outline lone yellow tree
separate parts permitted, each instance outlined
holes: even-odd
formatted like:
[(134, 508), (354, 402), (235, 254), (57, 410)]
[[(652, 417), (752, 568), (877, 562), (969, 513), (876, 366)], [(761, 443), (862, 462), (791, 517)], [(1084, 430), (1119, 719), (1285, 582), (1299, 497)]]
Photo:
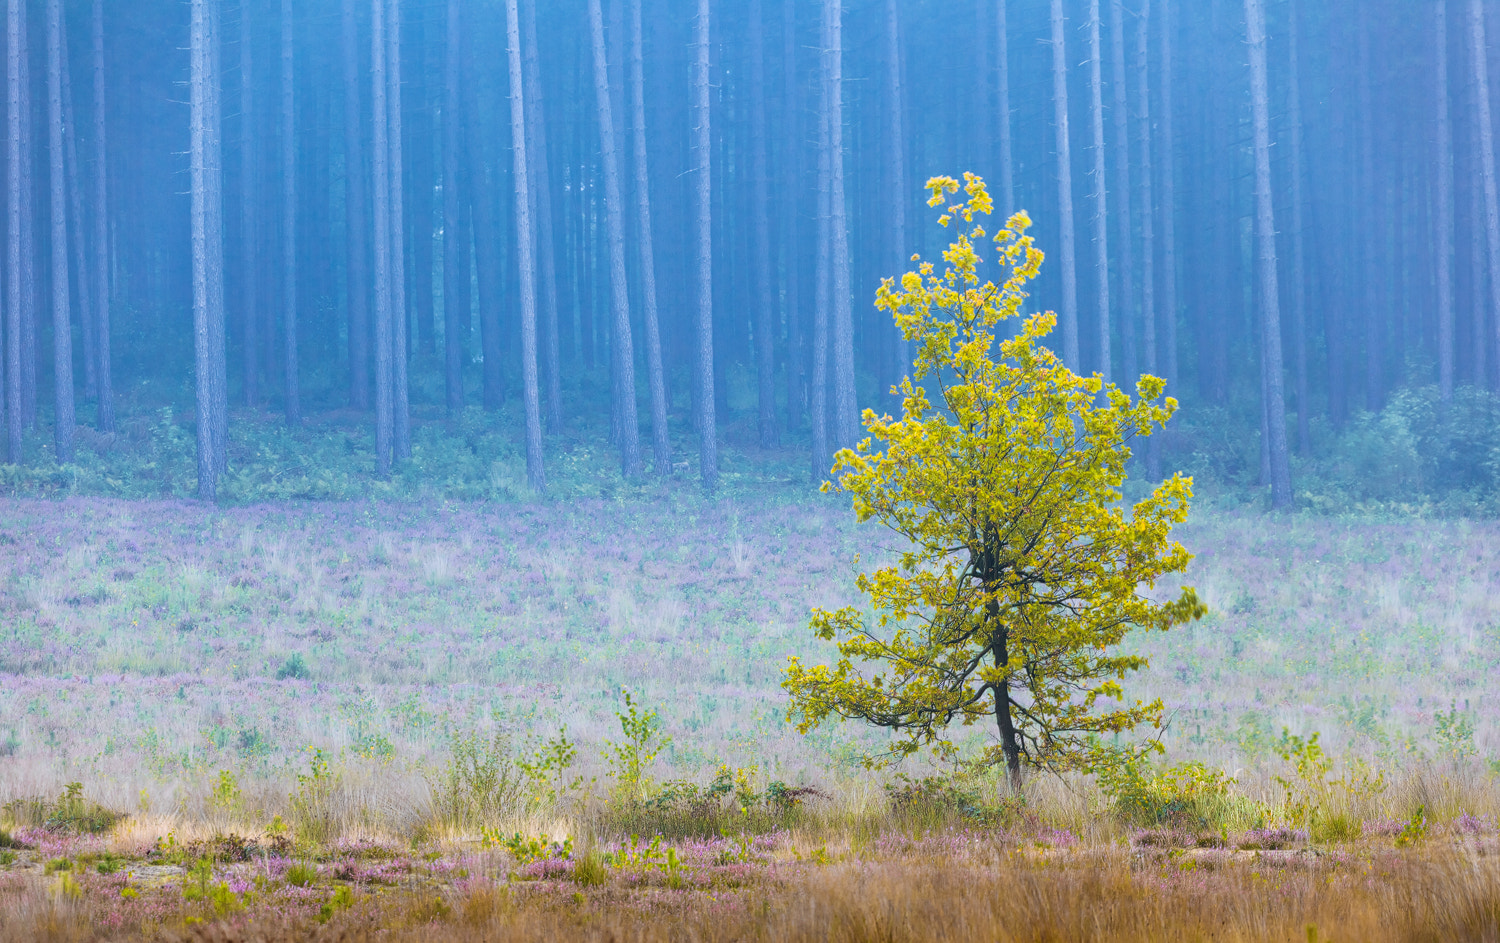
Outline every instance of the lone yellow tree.
[[(1134, 399), (1099, 377), (1078, 377), (1041, 343), (1057, 323), (1052, 312), (1021, 318), (1026, 284), (1037, 275), (1043, 256), (1026, 233), (1031, 220), (1020, 212), (992, 239), (1006, 278), (1001, 285), (980, 282), (978, 246), (988, 237), (979, 219), (993, 210), (982, 179), (966, 173), (963, 198), (945, 206), (961, 184), (948, 176), (929, 180), (930, 206), (943, 208), (939, 223), (959, 229), (939, 275), (931, 262), (881, 286), (877, 299), (917, 350), (912, 375), (902, 382), (903, 418), (863, 413), (870, 438), (837, 454), (832, 489), (849, 493), (860, 522), (874, 518), (899, 535), (905, 546), (894, 563), (858, 577), (871, 617), (859, 609), (814, 610), (811, 626), (820, 638), (838, 641), (838, 664), (809, 666), (792, 657), (783, 684), (804, 734), (832, 715), (890, 728), (894, 736), (890, 751), (866, 757), (872, 765), (930, 748), (946, 758), (959, 754), (949, 728), (994, 719), (999, 737), (972, 761), (989, 766), (1004, 760), (1013, 790), (1020, 788), (1022, 764), (1046, 769), (1091, 768), (1119, 752), (1143, 748), (1107, 746), (1103, 736), (1161, 720), (1161, 701), (1125, 703), (1120, 680), (1148, 663), (1142, 656), (1110, 652), (1132, 628), (1169, 629), (1206, 611), (1190, 587), (1163, 601), (1150, 595), (1160, 577), (1185, 570), (1191, 556), (1170, 534), (1188, 513), (1192, 480), (1175, 474), (1125, 514), (1121, 493), (1131, 439), (1161, 428), (1177, 408), (1158, 377), (1142, 376)], [(1018, 330), (999, 327), (1020, 318)]]

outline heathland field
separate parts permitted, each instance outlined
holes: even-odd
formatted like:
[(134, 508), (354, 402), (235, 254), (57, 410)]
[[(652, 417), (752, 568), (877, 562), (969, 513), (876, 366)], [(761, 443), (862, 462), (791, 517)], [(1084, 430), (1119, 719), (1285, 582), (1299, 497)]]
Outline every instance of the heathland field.
[[(1443, 521), (1401, 523), (1202, 512), (1178, 536), (1197, 556), (1188, 577), (1212, 610), (1199, 624), (1129, 643), (1152, 656), (1152, 669), (1128, 681), (1127, 696), (1165, 699), (1167, 765), (1107, 781), (1035, 777), (1022, 804), (985, 779), (925, 779), (934, 769), (867, 772), (857, 759), (879, 739), (850, 724), (801, 735), (788, 723), (779, 675), (788, 655), (829, 656), (805, 629), (809, 607), (851, 604), (856, 568), (889, 552), (882, 531), (854, 525), (843, 500), (785, 496), (740, 504), (665, 492), (647, 501), (558, 504), (295, 504), (226, 509), (167, 502), (6, 500), (0, 507), (0, 805), (0, 934), (76, 938), (251, 932), (355, 934), (435, 922), (452, 936), (957, 939), (979, 925), (1006, 939), (1304, 939), (1323, 928), (1337, 939), (1458, 938), (1500, 932), (1500, 876), (1494, 868), (1500, 776), (1500, 525)], [(1222, 900), (1221, 920), (1194, 907)]]

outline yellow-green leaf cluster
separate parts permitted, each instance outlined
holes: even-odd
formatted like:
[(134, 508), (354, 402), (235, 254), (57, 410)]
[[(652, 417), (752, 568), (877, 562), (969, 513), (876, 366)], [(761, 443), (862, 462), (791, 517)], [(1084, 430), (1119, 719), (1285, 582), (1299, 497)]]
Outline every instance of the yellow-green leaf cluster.
[[(880, 287), (875, 305), (891, 315), (916, 354), (911, 373), (896, 390), (904, 401), (900, 419), (864, 412), (869, 438), (837, 455), (829, 489), (849, 494), (859, 521), (877, 520), (899, 536), (897, 559), (857, 579), (872, 618), (853, 608), (813, 612), (811, 627), (820, 638), (838, 641), (837, 664), (811, 666), (793, 657), (783, 680), (804, 733), (831, 716), (863, 720), (894, 731), (890, 752), (868, 758), (873, 763), (931, 748), (943, 756), (956, 754), (952, 725), (994, 724), (994, 744), (975, 760), (1045, 767), (1092, 766), (1101, 759), (1105, 737), (1160, 720), (1161, 702), (1125, 702), (1121, 682), (1147, 660), (1113, 650), (1132, 629), (1168, 629), (1205, 611), (1190, 587), (1159, 597), (1157, 582), (1186, 568), (1191, 556), (1170, 534), (1188, 513), (1192, 479), (1175, 474), (1129, 509), (1121, 501), (1131, 440), (1161, 429), (1177, 408), (1158, 377), (1142, 376), (1133, 397), (1097, 376), (1077, 376), (1043, 343), (1057, 322), (1052, 312), (1023, 316), (1027, 283), (1036, 277), (1044, 257), (1027, 234), (1031, 219), (1021, 212), (991, 237), (981, 223), (994, 209), (982, 179), (967, 173), (962, 181), (938, 176), (926, 184), (941, 224), (959, 230), (943, 256), (942, 272), (929, 261)], [(980, 246), (991, 244), (1004, 279), (982, 282)]]

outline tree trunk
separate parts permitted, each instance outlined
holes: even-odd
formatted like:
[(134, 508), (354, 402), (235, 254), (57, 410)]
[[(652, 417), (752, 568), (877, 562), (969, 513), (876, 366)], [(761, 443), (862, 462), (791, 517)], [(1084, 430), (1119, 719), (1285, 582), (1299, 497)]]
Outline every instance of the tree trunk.
[(852, 280), (843, 155), (842, 56), (842, 0), (824, 0), (825, 34), (824, 52), (827, 89), (828, 153), (830, 171), (829, 190), (831, 239), (834, 378), (834, 431), (837, 447), (852, 447), (858, 442), (860, 428), (855, 387), (852, 304)]
[(217, 474), (214, 459), (211, 376), (211, 348), (208, 251), (207, 247), (210, 197), (207, 165), (209, 105), (209, 46), (208, 4), (214, 0), (191, 0), (190, 147), (191, 229), (194, 321), (198, 496), (205, 501), (215, 501)]
[(1279, 294), (1271, 175), (1268, 88), (1265, 27), (1261, 0), (1245, 0), (1250, 61), (1256, 183), (1256, 227), (1259, 262), (1262, 312), (1262, 359), (1264, 373), (1273, 507), (1282, 510), (1291, 508), (1292, 496), (1288, 449), (1286, 438)]
[(389, 120), (388, 145), (390, 149), (388, 172), (391, 191), (389, 203), (391, 248), (390, 267), (392, 336), (393, 460), (399, 462), (411, 458), (408, 375), (408, 323), (405, 293), (404, 211), (401, 41), (401, 0), (389, 0), (386, 26), (387, 48), (386, 67)]
[[(1143, 0), (1137, 23), (1137, 64), (1140, 110), (1138, 129), (1140, 151), (1142, 264), (1141, 323), (1145, 373), (1158, 376), (1157, 321), (1155, 271), (1154, 191), (1149, 46), (1150, 0)], [(1157, 481), (1161, 476), (1161, 441), (1159, 436), (1151, 436), (1146, 443), (1146, 474), (1149, 481)]]
[[(1490, 295), (1487, 315), (1493, 326), (1496, 350), (1500, 352), (1500, 197), (1497, 193), (1496, 164), (1490, 90), (1488, 78), (1486, 30), (1482, 0), (1470, 0), (1470, 37), (1478, 119), (1479, 143), (1484, 203), (1484, 218), (1487, 248), (1487, 269)], [(1481, 376), (1478, 385), (1484, 385), (1490, 378)], [(1500, 364), (1500, 355), (1496, 359)]]
[(463, 312), (470, 306), (469, 249), (460, 220), (461, 200), (459, 178), (461, 144), (461, 65), (462, 25), (460, 0), (447, 0), (447, 44), (443, 112), (443, 194), (444, 216), (443, 249), (446, 407), (450, 421), (456, 420), (464, 405), (462, 369), (465, 340), (461, 326), (468, 321)]
[(1298, 47), (1300, 30), (1296, 1), (1292, 1), (1289, 11), (1289, 55), (1290, 69), (1288, 99), (1290, 130), (1290, 192), (1292, 224), (1291, 310), (1296, 390), (1297, 428), (1297, 451), (1303, 455), (1310, 453), (1310, 393), (1309, 388), (1306, 314), (1305, 233), (1303, 185), (1303, 134)]
[(89, 234), (84, 211), (84, 196), (78, 156), (76, 113), (72, 87), (69, 50), (64, 28), (61, 46), (62, 107), (68, 214), (71, 220), (68, 240), (74, 289), (77, 294), (78, 318), (83, 349), (84, 386), (86, 399), (97, 398), (97, 353), (96, 326), (92, 295), (93, 287), (89, 274), (87, 245)]
[(280, 15), (281, 99), (282, 288), (285, 370), (284, 406), (287, 425), (295, 427), (301, 424), (298, 348), (297, 195), (297, 149), (295, 116), (293, 0), (281, 0)]
[[(905, 96), (903, 87), (900, 23), (897, 0), (885, 0), (886, 66), (888, 116), (887, 132), (891, 181), (891, 231), (893, 276), (898, 277), (906, 271), (911, 251), (908, 241), (906, 211), (910, 198), (906, 159)], [(910, 348), (899, 327), (892, 324), (885, 329), (892, 333), (893, 362), (891, 373), (893, 408), (898, 415), (903, 402), (898, 387), (912, 365)], [(1001, 83), (1001, 121), (1002, 179), (1008, 178), (1009, 121), (1004, 112), (1008, 95), (1003, 77)], [(1006, 57), (1003, 41), (1004, 25), (999, 29), (1002, 37), (1000, 55), (1002, 74)], [(999, 16), (1004, 22), (1004, 0), (999, 0)]]
[(650, 388), (655, 471), (660, 476), (670, 476), (672, 472), (667, 420), (667, 400), (661, 348), (646, 138), (642, 21), (641, 0), (630, 0), (631, 33), (630, 46), (630, 81), (632, 90), (634, 167), (637, 209), (639, 262), (641, 273), (644, 326), (646, 334), (646, 355)]
[(1120, 386), (1132, 393), (1140, 376), (1136, 338), (1135, 285), (1134, 224), (1131, 201), (1132, 188), (1126, 58), (1124, 5), (1122, 0), (1111, 0), (1112, 89), (1115, 168), (1117, 203), (1115, 211), (1117, 222), (1120, 293), (1118, 309), (1123, 375)]
[(55, 459), (60, 463), (72, 462), (75, 425), (71, 317), (69, 285), (67, 208), (61, 68), (63, 42), (61, 0), (48, 0), (48, 147), (50, 167), (49, 185), (51, 228), (51, 261), (55, 407), (54, 424)]
[(697, 300), (697, 372), (700, 394), (700, 471), (705, 489), (713, 492), (718, 481), (713, 346), (712, 217), (710, 95), (710, 19), (709, 0), (698, 0), (694, 32), (695, 51), (692, 78), (692, 114), (693, 132), (695, 232)]
[(370, 319), (369, 298), (367, 192), (362, 136), (362, 113), (356, 0), (342, 0), (342, 46), (344, 97), (345, 214), (349, 377), (350, 381), (349, 400), (353, 409), (366, 410), (370, 405)]
[(1447, 0), (1436, 0), (1435, 9), (1436, 63), (1436, 93), (1435, 110), (1437, 121), (1438, 155), (1437, 170), (1437, 221), (1438, 235), (1436, 277), (1438, 316), (1437, 332), (1440, 396), (1444, 402), (1451, 400), (1454, 388), (1454, 313), (1452, 280), (1453, 272), (1453, 212), (1454, 160), (1449, 106)]
[(626, 266), (624, 212), (622, 198), (602, 9), (600, 0), (589, 0), (594, 80), (603, 167), (612, 315), (611, 341), (619, 423), (619, 442), (622, 474), (628, 479), (639, 477), (641, 469), (633, 351)]
[(763, 12), (762, 0), (750, 0), (749, 14), (750, 124), (750, 173), (753, 190), (751, 259), (753, 272), (752, 295), (754, 299), (756, 363), (757, 367), (759, 443), (763, 450), (777, 446), (774, 361), (775, 313), (775, 291), (770, 262), (770, 210), (769, 175), (766, 138), (766, 85)]
[(550, 165), (539, 58), (539, 45), (535, 22), (535, 4), (538, 0), (521, 7), (523, 35), (523, 79), (525, 88), (528, 166), (531, 172), (531, 209), (537, 236), (537, 256), (545, 331), (543, 345), (546, 388), (546, 422), (548, 431), (556, 433), (562, 430), (560, 355), (559, 350), (559, 318)]
[[(999, 145), (1001, 209), (1007, 222), (1016, 211), (1010, 97), (1007, 12), (1006, 0), (995, 0), (996, 29), (995, 41), (997, 84), (998, 140)], [(887, 0), (889, 8), (893, 0)]]
[(528, 150), (526, 109), (517, 0), (507, 0), (507, 42), (510, 94), (511, 129), (517, 234), (517, 252), (522, 314), (521, 320), (523, 396), (526, 419), (526, 447), (528, 482), (533, 491), (542, 492), (546, 485), (542, 451), (541, 415), (537, 359), (536, 272), (533, 255), (535, 240), (532, 224)]
[(1159, 209), (1161, 225), (1162, 259), (1162, 360), (1168, 391), (1175, 391), (1178, 379), (1177, 333), (1178, 304), (1175, 229), (1175, 202), (1176, 176), (1173, 87), (1173, 33), (1172, 0), (1161, 0), (1161, 118), (1162, 195)]
[(98, 425), (101, 432), (110, 433), (115, 430), (114, 400), (112, 378), (109, 254), (108, 169), (106, 139), (103, 0), (93, 0), (92, 14), (95, 172), (94, 181), (94, 258), (90, 273), (95, 289)]
[(1100, 27), (1099, 0), (1090, 0), (1088, 31), (1089, 35), (1090, 113), (1093, 147), (1094, 202), (1095, 206), (1094, 239), (1098, 308), (1098, 368), (1106, 384), (1112, 380), (1111, 306), (1108, 235), (1108, 206), (1102, 87), (1102, 61)]
[[(248, 0), (240, 0), (240, 124), (241, 134), (240, 229), (242, 282), (241, 286), (243, 399), (246, 406), (253, 407), (260, 402), (260, 331), (259, 224), (259, 143), (255, 126), (255, 86)], [(103, 219), (96, 222), (99, 259), (101, 310), (107, 310), (107, 238)], [(96, 99), (103, 94), (102, 51), (96, 52)], [(96, 100), (97, 134), (102, 142), (104, 128), (102, 101)], [(105, 204), (103, 185), (104, 175), (101, 171), (97, 201), (102, 209)], [(101, 144), (100, 167), (104, 164)], [(95, 27), (102, 32), (102, 23)]]
[(376, 466), (378, 476), (387, 477), (392, 464), (394, 429), (394, 408), (393, 319), (391, 285), (391, 246), (389, 164), (389, 142), (385, 0), (372, 0), (372, 150), (373, 240), (375, 303), (375, 346)]
[(1068, 367), (1076, 371), (1082, 371), (1079, 355), (1076, 244), (1073, 202), (1067, 78), (1068, 63), (1066, 49), (1063, 0), (1051, 0), (1051, 34), (1058, 176), (1059, 216), (1063, 302), (1060, 320), (1063, 360)]
[(25, 124), (22, 111), (23, 47), (25, 40), (25, 0), (9, 0), (7, 8), (7, 93), (8, 107), (7, 178), (8, 206), (7, 277), (4, 284), (6, 327), (6, 392), (7, 463), (19, 465), (22, 459), (22, 438), (24, 418), (22, 364), (23, 350), (21, 309), (25, 299), (22, 290), (23, 217), (22, 194), (30, 185), (29, 175), (25, 174), (22, 161)]
[(785, 363), (787, 430), (795, 430), (800, 424), (805, 392), (803, 371), (806, 358), (802, 349), (800, 228), (802, 193), (801, 155), (803, 144), (801, 133), (801, 113), (796, 67), (798, 45), (796, 39), (796, 0), (783, 0), (783, 83), (786, 132), (783, 138), (782, 170), (786, 191), (781, 216), (781, 260), (786, 320), (786, 350)]

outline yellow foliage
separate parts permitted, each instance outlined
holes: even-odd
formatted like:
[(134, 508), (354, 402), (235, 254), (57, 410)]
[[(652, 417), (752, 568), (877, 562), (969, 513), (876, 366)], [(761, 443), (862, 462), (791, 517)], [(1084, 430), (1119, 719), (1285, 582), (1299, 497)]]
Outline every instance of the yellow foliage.
[(974, 219), (993, 211), (982, 179), (966, 173), (963, 201), (946, 204), (961, 185), (951, 177), (935, 177), (926, 184), (941, 222), (966, 225), (944, 253), (941, 275), (929, 261), (880, 287), (875, 305), (890, 314), (916, 352), (912, 373), (896, 390), (904, 399), (901, 419), (864, 412), (869, 438), (837, 455), (829, 489), (850, 494), (859, 521), (876, 520), (898, 534), (906, 548), (895, 563), (858, 577), (874, 620), (854, 608), (813, 612), (811, 627), (823, 639), (837, 639), (841, 659), (833, 666), (808, 666), (793, 657), (782, 684), (792, 697), (791, 715), (804, 733), (832, 715), (890, 728), (895, 735), (890, 752), (866, 758), (871, 765), (929, 748), (953, 757), (949, 725), (996, 722), (998, 737), (976, 762), (1007, 762), (1014, 783), (1022, 763), (1052, 769), (1095, 766), (1108, 752), (1101, 738), (1160, 720), (1161, 703), (1123, 702), (1122, 679), (1148, 664), (1143, 657), (1110, 653), (1132, 628), (1167, 630), (1206, 611), (1190, 587), (1161, 602), (1151, 594), (1161, 577), (1183, 571), (1192, 557), (1169, 534), (1187, 516), (1192, 479), (1175, 474), (1127, 512), (1121, 496), (1132, 439), (1160, 429), (1177, 409), (1159, 377), (1141, 376), (1134, 399), (1099, 377), (1076, 376), (1043, 342), (1057, 322), (1052, 312), (1022, 317), (1026, 283), (1035, 278), (1044, 257), (1026, 234), (1031, 220), (1019, 212), (991, 240), (1008, 277), (1000, 284), (980, 283), (978, 245), (987, 235)]

